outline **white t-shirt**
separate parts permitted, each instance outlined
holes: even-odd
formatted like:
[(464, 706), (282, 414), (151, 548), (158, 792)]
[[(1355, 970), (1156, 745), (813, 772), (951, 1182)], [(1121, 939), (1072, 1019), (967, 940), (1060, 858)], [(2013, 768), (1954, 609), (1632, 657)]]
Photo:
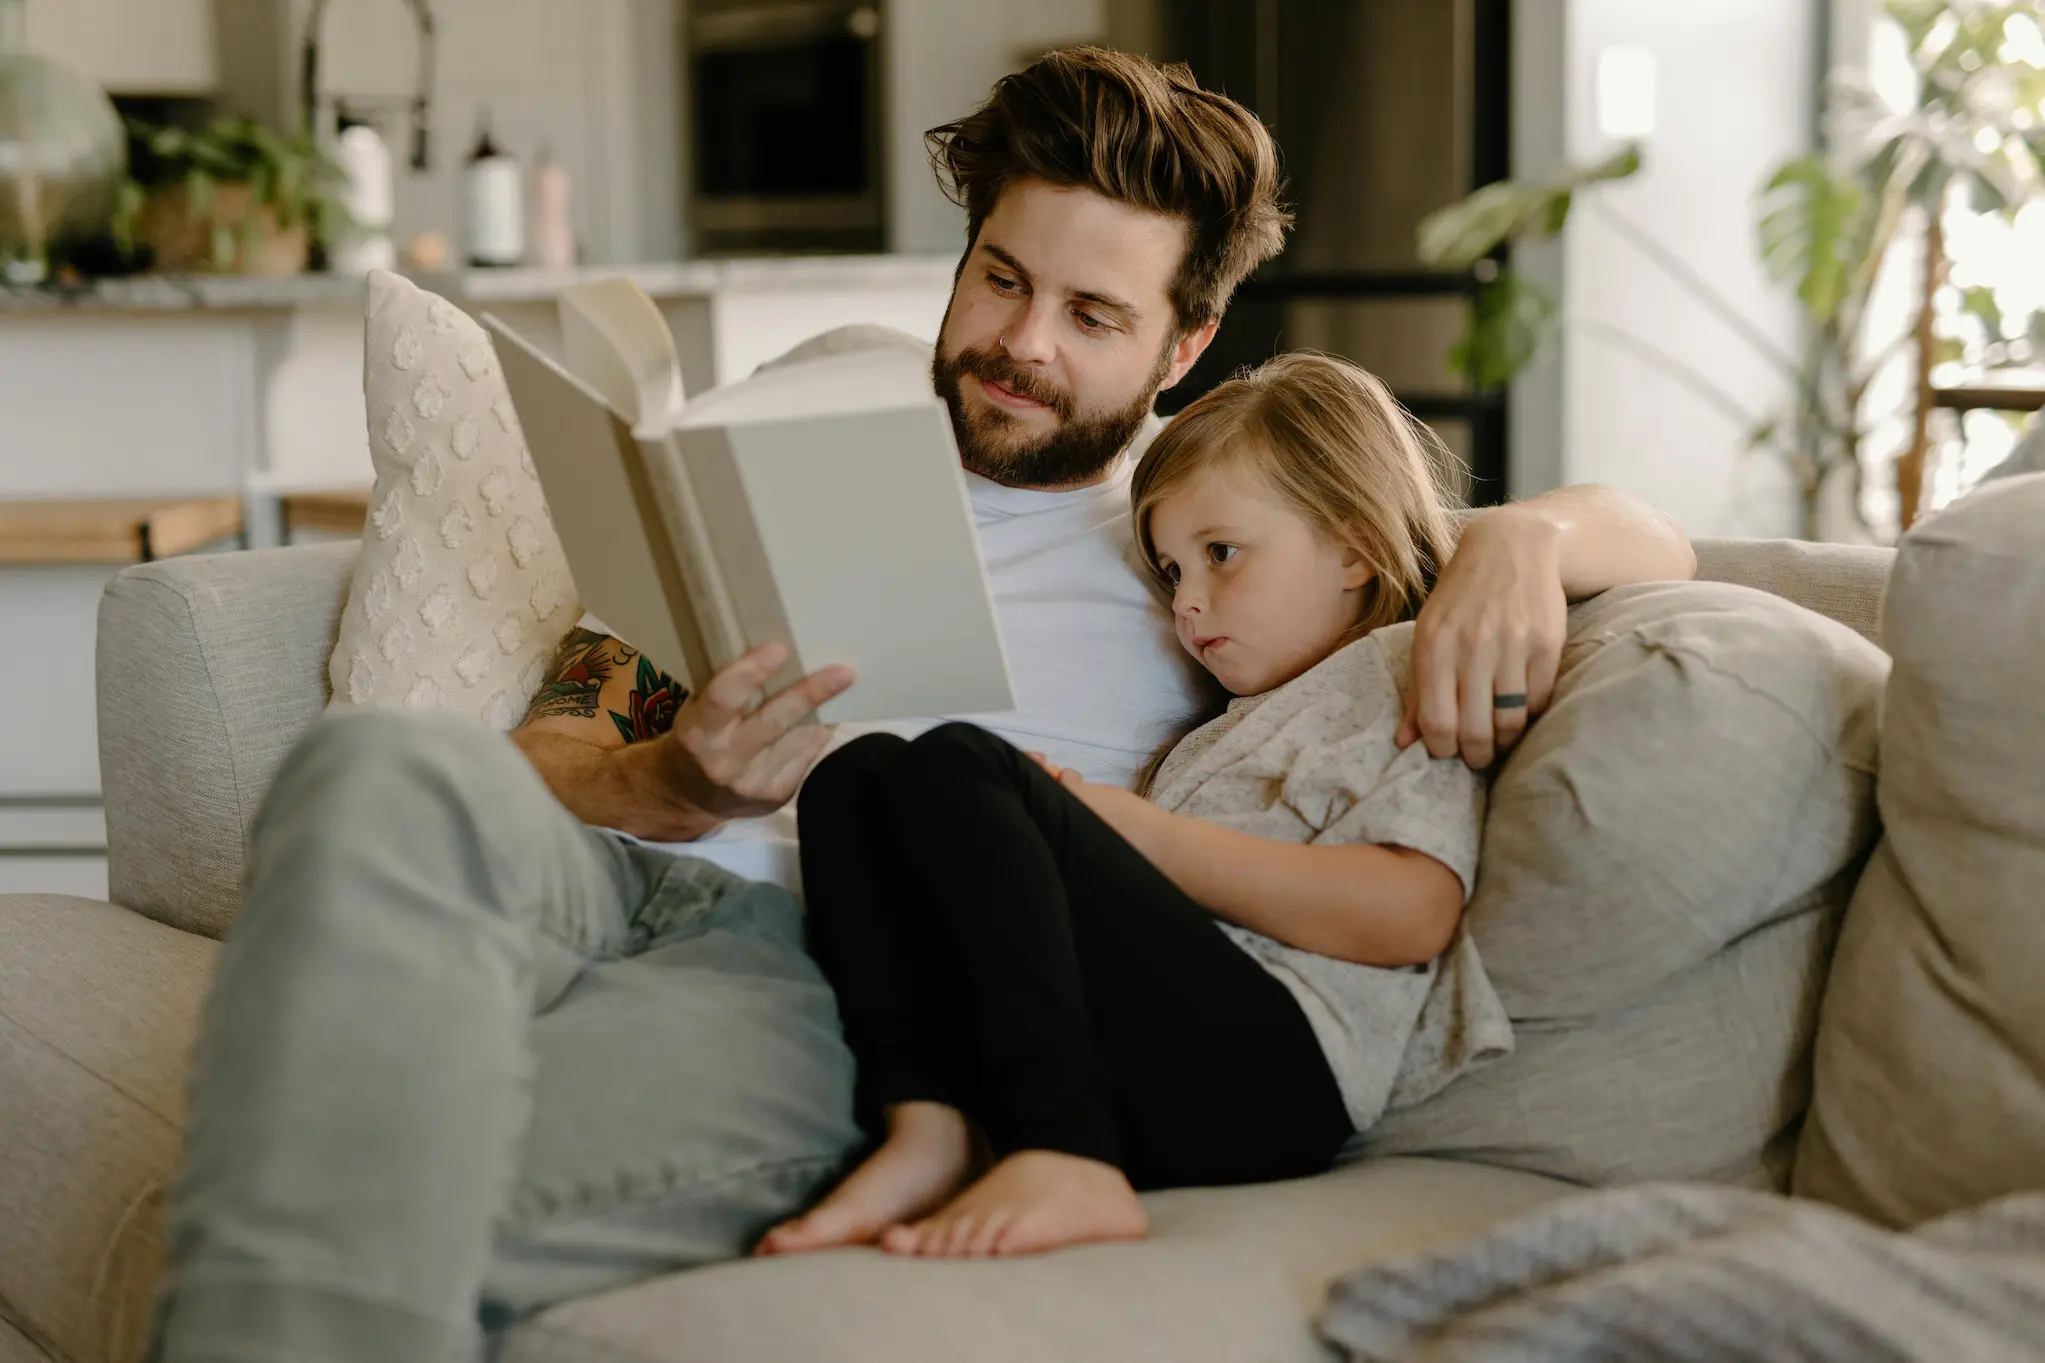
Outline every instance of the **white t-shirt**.
[[(1129, 786), (1156, 747), (1198, 708), (1203, 692), (1198, 665), (1177, 643), (1168, 610), (1141, 567), (1128, 517), (1128, 484), (1137, 456), (1161, 424), (1153, 417), (1105, 482), (1076, 491), (1049, 492), (1007, 487), (970, 473), (966, 477), (1018, 703), (1013, 712), (962, 716), (1095, 781)], [(733, 821), (694, 843), (662, 844), (675, 852), (702, 857), (741, 875), (799, 889), (793, 805), (764, 818)], [(912, 736), (942, 721), (937, 717), (921, 721), (839, 726), (835, 743), (874, 730)]]

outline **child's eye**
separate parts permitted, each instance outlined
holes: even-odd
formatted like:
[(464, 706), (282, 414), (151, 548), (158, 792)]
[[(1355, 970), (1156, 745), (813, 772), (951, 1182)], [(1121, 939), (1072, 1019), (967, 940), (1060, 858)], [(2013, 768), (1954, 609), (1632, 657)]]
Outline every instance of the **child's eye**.
[(1209, 545), (1208, 550), (1210, 560), (1214, 563), (1219, 564), (1227, 562), (1239, 552), (1239, 547), (1228, 544), (1216, 542)]
[(1165, 563), (1160, 570), (1166, 581), (1173, 585), (1177, 585), (1180, 578), (1180, 569), (1176, 563)]

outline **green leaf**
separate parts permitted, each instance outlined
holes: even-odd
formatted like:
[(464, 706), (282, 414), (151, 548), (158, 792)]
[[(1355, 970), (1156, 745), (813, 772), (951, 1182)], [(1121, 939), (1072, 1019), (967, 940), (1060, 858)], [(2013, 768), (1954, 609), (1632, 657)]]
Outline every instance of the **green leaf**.
[(1464, 271), (1503, 245), (1528, 237), (1552, 236), (1564, 228), (1575, 191), (1587, 185), (1625, 178), (1639, 172), (1643, 159), (1638, 145), (1629, 145), (1601, 161), (1585, 166), (1570, 166), (1552, 180), (1538, 182), (1502, 181), (1491, 183), (1422, 219), (1415, 236), (1420, 260), (1441, 269)]
[(1563, 176), (1562, 184), (1569, 187), (1628, 178), (1639, 171), (1643, 163), (1642, 149), (1638, 143), (1631, 143), (1602, 161)]
[(1947, 336), (1934, 337), (1932, 348), (1932, 364), (1960, 362), (1966, 353), (1964, 343), (1960, 338)]
[(1888, 0), (1884, 10), (1904, 31), (1909, 51), (1914, 54), (1922, 48), (1931, 30), (1949, 8), (1948, 0)]
[(1996, 302), (1993, 289), (1983, 286), (1971, 286), (1961, 290), (1962, 312), (1975, 317), (1981, 321), (1985, 329), (1987, 339), (1991, 341), (2003, 339), (2002, 314)]
[(1565, 190), (1552, 196), (1542, 207), (1542, 214), (1539, 231), (1542, 236), (1553, 236), (1563, 229), (1572, 204), (1572, 193)]
[(194, 220), (202, 220), (208, 217), (213, 205), (215, 180), (208, 172), (195, 167), (187, 170), (184, 180), (187, 211)]
[(116, 245), (122, 256), (132, 256), (136, 249), (136, 232), (146, 200), (146, 192), (133, 178), (124, 177), (118, 186), (115, 212), (112, 224), (112, 234)]
[(1781, 166), (1762, 191), (1758, 236), (1763, 260), (1773, 278), (1792, 285), (1811, 317), (1826, 320), (1837, 313), (1862, 273), (1868, 199), (1858, 182), (1834, 174), (1819, 155), (1810, 155), (1793, 159)]
[(1544, 291), (1508, 269), (1477, 289), (1466, 314), (1464, 331), (1450, 351), (1449, 364), (1475, 388), (1485, 391), (1504, 387), (1537, 356), (1549, 330), (1556, 309), (1554, 302)]
[(1532, 204), (1538, 203), (1541, 194), (1511, 181), (1501, 181), (1481, 187), (1463, 199), (1427, 215), (1418, 226), (1416, 238), (1418, 256), (1424, 263), (1446, 270), (1466, 270), (1513, 236)]

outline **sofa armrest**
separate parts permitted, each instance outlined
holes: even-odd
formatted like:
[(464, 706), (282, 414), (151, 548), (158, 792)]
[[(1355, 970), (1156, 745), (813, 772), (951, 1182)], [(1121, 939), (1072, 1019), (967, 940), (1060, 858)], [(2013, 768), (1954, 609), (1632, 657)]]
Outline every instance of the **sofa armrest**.
[(1702, 539), (1695, 542), (1699, 580), (1728, 582), (1767, 591), (1848, 626), (1870, 641), (1881, 645), (1881, 603), (1896, 553), (1892, 548), (1776, 539)]
[(326, 671), (359, 545), (349, 542), (170, 559), (129, 568), (113, 578), (102, 599), (98, 619), (97, 690), (101, 772), (107, 823), (110, 895), (114, 901), (172, 927), (218, 939), (241, 904), (248, 827), (278, 764), (327, 703)]

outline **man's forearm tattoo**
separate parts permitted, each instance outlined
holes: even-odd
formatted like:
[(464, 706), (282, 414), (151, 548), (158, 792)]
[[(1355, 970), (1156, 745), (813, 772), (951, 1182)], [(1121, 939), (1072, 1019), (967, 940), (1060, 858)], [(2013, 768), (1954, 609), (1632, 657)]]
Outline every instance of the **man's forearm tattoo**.
[(526, 722), (545, 717), (594, 718), (601, 689), (617, 667), (628, 665), (637, 652), (607, 635), (580, 627), (573, 629), (558, 648), (543, 681), (529, 705)]
[(634, 688), (627, 694), (628, 709), (626, 713), (610, 710), (609, 714), (622, 736), (630, 743), (666, 733), (672, 729), (679, 706), (689, 693), (642, 655), (638, 657)]
[[(594, 718), (601, 707), (628, 743), (654, 737), (672, 730), (676, 711), (689, 693), (635, 649), (608, 635), (577, 627), (564, 639), (527, 711), (526, 721), (547, 717)], [(634, 669), (624, 711), (600, 706), (601, 693), (607, 682), (625, 668)]]

